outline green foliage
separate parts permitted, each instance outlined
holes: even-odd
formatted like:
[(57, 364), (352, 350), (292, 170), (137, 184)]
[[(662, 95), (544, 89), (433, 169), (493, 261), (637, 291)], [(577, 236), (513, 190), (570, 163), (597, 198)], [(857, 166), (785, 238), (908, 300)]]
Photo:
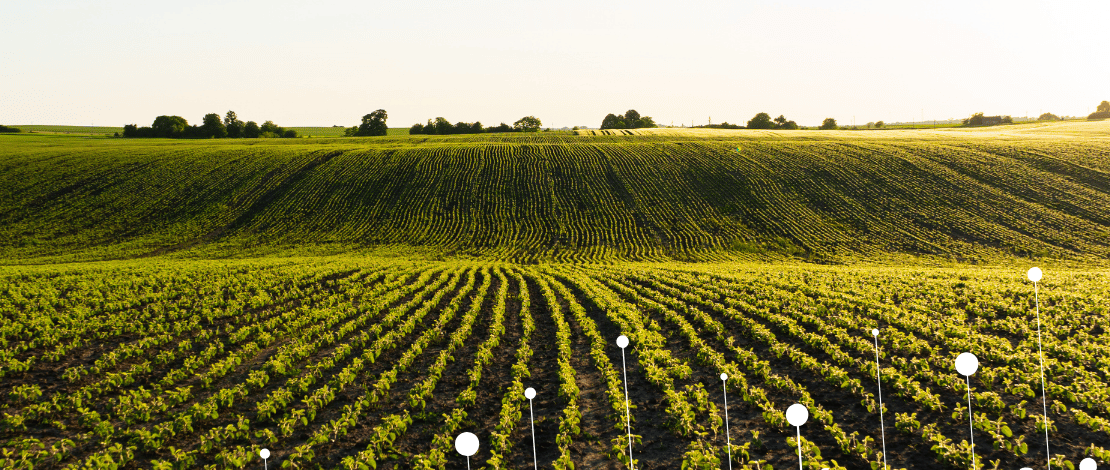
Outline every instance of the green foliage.
[(262, 131), (258, 125), (255, 121), (247, 121), (244, 125), (242, 135), (245, 138), (256, 138), (261, 137)]
[(774, 129), (791, 130), (796, 130), (800, 127), (793, 121), (788, 121), (782, 114), (780, 116), (774, 119)]
[(747, 122), (747, 129), (770, 129), (774, 128), (775, 124), (768, 113), (760, 112)]
[(216, 138), (228, 137), (228, 130), (221, 120), (220, 115), (213, 113), (211, 113), (204, 116), (201, 131), (205, 137)]
[(233, 138), (242, 137), (254, 138), (261, 137), (297, 137), (296, 131), (286, 129), (276, 125), (271, 121), (266, 121), (261, 127), (252, 121), (244, 123), (238, 119), (235, 111), (228, 111), (222, 121), (218, 114), (212, 113), (205, 115), (201, 126), (189, 126), (183, 117), (175, 116), (159, 116), (150, 127), (139, 127), (133, 123), (123, 126), (123, 137), (134, 138), (138, 137), (185, 138), (222, 138), (229, 137)]
[(363, 116), (361, 124), (359, 125), (355, 135), (360, 136), (386, 136), (388, 128), (386, 122), (388, 118), (387, 112), (383, 109), (379, 109), (369, 114)]
[(825, 118), (819, 128), (819, 129), (824, 130), (834, 130), (838, 128), (837, 121), (833, 118)]
[(498, 127), (484, 128), (480, 122), (466, 123), (468, 122), (459, 122), (452, 126), (449, 121), (442, 117), (437, 117), (434, 121), (429, 119), (427, 124), (414, 124), (409, 130), (409, 135), (417, 135), (421, 134), (428, 135), (469, 134), (478, 134), (486, 132), (505, 132), (515, 130), (510, 128), (504, 123)]
[(611, 113), (605, 116), (601, 124), (600, 129), (626, 129), (649, 128), (658, 127), (651, 116), (642, 116), (635, 110), (629, 110), (625, 113), (620, 115), (615, 115)]
[[(0, 345), (0, 371), (9, 387), (1, 425), (9, 437), (0, 453), (2, 467), (67, 466), (78, 468), (195, 468), (206, 463), (236, 468), (256, 461), (260, 447), (272, 448), (284, 468), (443, 468), (458, 463), (452, 441), (464, 428), (480, 435), (483, 445), (471, 464), (509, 469), (509, 456), (527, 454), (532, 443), (513, 438), (527, 433), (525, 385), (541, 373), (551, 381), (540, 390), (540, 429), (552, 432), (557, 451), (544, 466), (582, 469), (591, 458), (580, 449), (605, 449), (613, 466), (636, 459), (643, 468), (723, 468), (725, 457), (719, 374), (725, 372), (731, 409), (759, 410), (731, 433), (733, 468), (769, 470), (763, 436), (778, 435), (785, 426), (780, 396), (808, 405), (812, 417), (802, 430), (801, 450), (808, 469), (845, 468), (829, 457), (842, 454), (860, 468), (883, 469), (877, 437), (842, 430), (842, 424), (875, 418), (853, 402), (871, 402), (874, 348), (866, 329), (881, 323), (884, 390), (912, 412), (895, 414), (895, 425), (911, 448), (901, 455), (971, 469), (970, 445), (941, 434), (929, 389), (959, 403), (963, 384), (950, 368), (950, 351), (975, 350), (995, 379), (997, 392), (975, 392), (976, 469), (1026, 456), (1030, 448), (1016, 432), (1036, 423), (997, 398), (1021, 395), (1012, 384), (1038, 382), (1038, 350), (1011, 343), (1013, 335), (1029, 333), (1027, 287), (1014, 267), (968, 268), (909, 266), (812, 267), (786, 263), (558, 263), (536, 266), (474, 260), (434, 261), (392, 256), (347, 255), (291, 258), (122, 260), (109, 262), (0, 267), (0, 308), (6, 343)], [(1105, 362), (1104, 335), (1083, 329), (1046, 331), (1045, 360), (1052, 365), (1051, 401), (1069, 401), (1067, 413), (1054, 410), (1060, 440), (1089, 441), (1103, 435), (1106, 375), (1073, 358)], [(1042, 317), (1047, 324), (1105, 324), (1108, 273), (1098, 270), (1054, 270)], [(623, 377), (613, 358), (612, 330), (630, 336), (629, 377), (637, 381), (631, 411), (633, 454), (628, 456)], [(816, 403), (828, 388), (852, 397), (833, 413)], [(1019, 322), (966, 322), (969, 311), (1000, 311)], [(670, 452), (644, 452), (646, 429), (672, 444)], [(22, 357), (54, 350), (54, 357), (34, 356), (37, 374), (22, 374)], [(603, 441), (585, 430), (600, 423), (610, 435)], [(1101, 458), (1108, 452), (1091, 444), (1085, 453)], [(793, 436), (773, 450), (798, 448)], [(1075, 464), (1054, 455), (1054, 468)]]
[(541, 121), (537, 118), (533, 116), (526, 116), (514, 122), (513, 127), (516, 131), (527, 132), (537, 132), (542, 125)]
[(243, 137), (244, 127), (243, 121), (239, 120), (235, 112), (230, 110), (226, 114), (223, 121), (227, 134), (227, 137), (234, 138)]
[(169, 116), (163, 115), (156, 117), (151, 127), (154, 137), (183, 137), (188, 125), (187, 121), (183, 118), (179, 116)]

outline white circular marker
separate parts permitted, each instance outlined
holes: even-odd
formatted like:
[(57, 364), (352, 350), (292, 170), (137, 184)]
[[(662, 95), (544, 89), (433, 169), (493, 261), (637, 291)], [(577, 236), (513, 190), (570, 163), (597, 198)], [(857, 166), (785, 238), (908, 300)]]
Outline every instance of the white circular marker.
[(530, 387), (525, 390), (524, 394), (526, 398), (530, 400), (535, 398), (536, 394), (536, 390)]
[(967, 376), (973, 375), (978, 370), (979, 363), (975, 355), (969, 352), (959, 354), (955, 361), (955, 367), (960, 374)]
[(1038, 267), (1033, 267), (1028, 270), (1027, 275), (1028, 279), (1033, 282), (1039, 282), (1042, 278), (1042, 274), (1043, 276), (1042, 270)]
[(627, 347), (629, 341), (627, 337), (624, 335), (619, 335), (616, 341), (617, 346), (623, 349), (623, 348)]
[(1084, 459), (1080, 462), (1079, 469), (1082, 470), (1096, 470), (1097, 466), (1095, 460), (1089, 457)]
[(723, 381), (728, 379), (728, 377), (727, 373), (722, 373), (721, 376), (720, 376)]
[(474, 455), (477, 451), (479, 447), (479, 442), (477, 436), (469, 432), (463, 432), (456, 439), (455, 446), (458, 453), (468, 457)]
[(1032, 469), (1028, 467), (1024, 467), (1020, 470), (1032, 470)]
[(786, 418), (791, 425), (800, 426), (804, 424), (808, 419), (808, 410), (803, 404), (793, 404), (786, 410)]
[(262, 448), (259, 454), (263, 459), (267, 459), (270, 455), (270, 451), (268, 449)]
[(872, 329), (871, 332), (873, 336), (878, 336), (879, 332), (879, 330), (877, 329)]

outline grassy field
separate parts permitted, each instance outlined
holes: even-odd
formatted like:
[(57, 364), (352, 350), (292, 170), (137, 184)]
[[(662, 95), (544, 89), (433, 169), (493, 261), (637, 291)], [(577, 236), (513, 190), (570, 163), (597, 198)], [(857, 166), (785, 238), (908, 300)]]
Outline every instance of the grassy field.
[[(466, 469), (452, 442), (460, 431), (474, 432), (482, 443), (472, 469), (531, 468), (533, 452), (525, 388), (534, 387), (535, 454), (542, 468), (628, 469), (624, 360), (636, 469), (723, 469), (759, 469), (796, 467), (798, 442), (783, 413), (793, 402), (807, 405), (811, 418), (800, 430), (807, 469), (882, 469), (884, 429), (887, 462), (892, 469), (970, 469), (970, 435), (980, 469), (1044, 465), (1046, 426), (1056, 469), (1088, 457), (1110, 460), (1110, 269), (1110, 123), (1030, 123), (992, 128), (857, 132), (648, 129), (606, 132), (345, 138), (218, 140), (118, 139), (92, 135), (0, 134), (0, 468), (257, 468), (259, 449), (269, 448), (274, 468)], [(974, 352), (982, 365), (969, 380), (973, 402), (952, 361), (961, 352)], [(885, 429), (881, 428), (873, 327), (877, 328)], [(1043, 418), (1038, 336), (1043, 343), (1048, 423)], [(1024, 272), (1035, 264), (1046, 270), (1036, 295)], [(625, 355), (613, 342), (621, 334), (631, 339)], [(725, 436), (723, 390), (728, 392), (728, 446)]]
[(13, 125), (9, 127), (14, 127), (19, 129), (23, 132), (30, 133), (63, 134), (86, 135), (113, 135), (118, 132), (122, 134), (123, 130), (122, 126), (117, 127), (111, 126), (78, 126), (56, 125)]

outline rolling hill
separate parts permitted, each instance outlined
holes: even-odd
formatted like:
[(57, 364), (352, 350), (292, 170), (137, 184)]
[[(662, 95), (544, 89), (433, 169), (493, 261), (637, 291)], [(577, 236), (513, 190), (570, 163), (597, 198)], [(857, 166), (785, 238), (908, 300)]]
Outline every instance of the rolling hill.
[(435, 254), (515, 261), (704, 260), (739, 258), (796, 258), (829, 263), (902, 254), (965, 261), (1017, 256), (1101, 260), (1110, 253), (1110, 123), (1064, 123), (969, 130), (838, 132), (788, 132), (655, 129), (619, 132), (586, 131), (586, 135), (389, 136), (377, 138), (197, 141), (38, 135), (0, 135), (0, 258), (13, 262), (133, 258), (153, 255), (220, 256), (294, 251), (307, 253), (416, 248)]

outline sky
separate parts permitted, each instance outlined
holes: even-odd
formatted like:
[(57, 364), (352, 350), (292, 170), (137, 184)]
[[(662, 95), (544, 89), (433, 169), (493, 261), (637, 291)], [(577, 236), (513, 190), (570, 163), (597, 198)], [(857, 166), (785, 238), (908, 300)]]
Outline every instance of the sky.
[(336, 1), (270, 2), (203, 1), (172, 2), (108, 1), (11, 2), (5, 6), (0, 35), (0, 124), (149, 125), (157, 115), (179, 115), (198, 125), (204, 114), (234, 110), (241, 119), (290, 126), (350, 126), (375, 109), (387, 109), (389, 127), (404, 127), (436, 117), (494, 125), (534, 114), (546, 127), (599, 126), (605, 115), (634, 109), (662, 124), (743, 123), (760, 111), (813, 126), (830, 116), (841, 124), (961, 118), (980, 111), (990, 115), (1086, 115), (1110, 95), (1110, 2), (938, 1), (929, 2), (727, 1), (437, 1), (411, 2)]

